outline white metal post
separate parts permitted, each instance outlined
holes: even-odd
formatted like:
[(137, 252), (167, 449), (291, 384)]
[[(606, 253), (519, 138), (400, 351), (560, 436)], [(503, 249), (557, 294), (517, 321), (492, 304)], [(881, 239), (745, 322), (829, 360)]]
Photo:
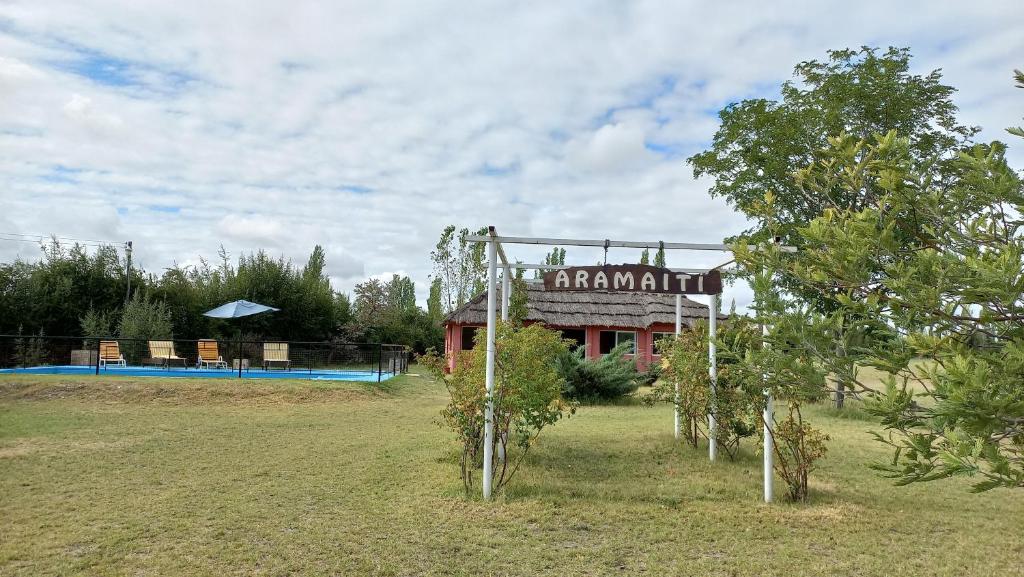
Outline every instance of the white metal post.
[[(773, 470), (774, 456), (774, 440), (770, 428), (772, 422), (773, 424), (773, 400), (769, 390), (766, 387), (764, 392), (765, 396), (765, 407), (762, 417), (764, 425), (763, 446), (763, 473), (764, 503), (771, 503), (773, 499), (774, 472)], [(768, 332), (768, 328), (766, 324), (762, 324), (762, 332), (763, 336), (767, 336)]]
[[(503, 322), (509, 321), (509, 309), (511, 285), (511, 281), (510, 277), (511, 269), (507, 266), (503, 268), (502, 279), (502, 287), (501, 318)], [(505, 452), (505, 442), (508, 439), (502, 438), (497, 447), (497, 457), (500, 462), (504, 462), (506, 457)]]
[[(675, 439), (679, 439), (681, 435), (681, 414), (679, 406), (680, 402), (680, 384), (677, 379), (674, 384), (675, 388), (674, 407), (674, 433)], [(682, 295), (677, 294), (675, 297), (675, 335), (678, 337), (681, 333), (681, 327)]]
[(717, 420), (716, 416), (717, 406), (717, 354), (716, 345), (718, 294), (711, 294), (709, 304), (708, 345), (711, 406), (711, 411), (708, 417), (709, 427), (709, 459), (715, 462), (717, 455)]
[(486, 362), (485, 384), (487, 397), (485, 411), (484, 438), (483, 478), (482, 483), (484, 499), (491, 499), (492, 481), (494, 438), (494, 402), (493, 398), (495, 369), (496, 290), (497, 286), (496, 279), (497, 273), (496, 252), (497, 242), (493, 237), (489, 240), (488, 249), (487, 319)]
[(508, 267), (504, 267), (502, 275), (502, 290), (501, 317), (502, 321), (509, 321), (509, 310), (511, 286), (511, 282), (510, 275), (512, 270)]

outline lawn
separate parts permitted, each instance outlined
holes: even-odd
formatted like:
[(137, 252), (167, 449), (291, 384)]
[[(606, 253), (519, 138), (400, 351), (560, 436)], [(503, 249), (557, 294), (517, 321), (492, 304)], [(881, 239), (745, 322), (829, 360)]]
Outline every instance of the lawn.
[(403, 376), (382, 384), (140, 379), (136, 380), (5, 377), (0, 390), (0, 575), (636, 575), (1020, 575), (1024, 564), (1024, 491), (1001, 490), (980, 495), (968, 494), (965, 480), (897, 489), (865, 466), (887, 455), (866, 433), (873, 424), (812, 407), (809, 415), (831, 435), (830, 454), (815, 477), (810, 504), (760, 503), (760, 460), (750, 443), (736, 462), (707, 463), (706, 453), (680, 446), (671, 439), (671, 407), (617, 406), (586, 407), (546, 432), (506, 494), (491, 504), (464, 497), (458, 480), (455, 446), (435, 422), (445, 399), (443, 387), (423, 377)]

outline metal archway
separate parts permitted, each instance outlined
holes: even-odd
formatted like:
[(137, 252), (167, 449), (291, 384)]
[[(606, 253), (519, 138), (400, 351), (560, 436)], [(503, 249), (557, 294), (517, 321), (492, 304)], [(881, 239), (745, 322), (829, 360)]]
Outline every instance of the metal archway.
[[(670, 243), (659, 241), (627, 241), (499, 236), (493, 226), (488, 226), (488, 235), (470, 235), (466, 241), (487, 243), (488, 272), (487, 279), (486, 387), (488, 398), (485, 412), (483, 474), (483, 498), (490, 499), (492, 491), (492, 478), (494, 463), (494, 411), (492, 396), (494, 391), (495, 331), (497, 318), (497, 270), (500, 262), (502, 270), (502, 301), (500, 307), (502, 320), (508, 319), (512, 269), (555, 270), (573, 268), (565, 265), (550, 265), (509, 263), (502, 244), (544, 245), (549, 246), (575, 246), (627, 248), (732, 252), (732, 248), (727, 244)], [(715, 342), (719, 293), (709, 294), (709, 373), (713, 397), (717, 381), (717, 354)], [(773, 502), (773, 480), (774, 439), (767, 425), (764, 430), (763, 451), (763, 502)], [(709, 459), (713, 462), (717, 457), (716, 423), (714, 414), (709, 414)], [(711, 269), (667, 269), (682, 276), (706, 274), (730, 263), (732, 260)], [(766, 389), (765, 407), (762, 418), (766, 424), (773, 420), (773, 399)], [(682, 293), (676, 293), (676, 335), (681, 332)], [(675, 402), (674, 433), (677, 439), (680, 435), (682, 419)], [(795, 247), (780, 247), (787, 252), (796, 252)], [(679, 395), (678, 383), (675, 391)]]

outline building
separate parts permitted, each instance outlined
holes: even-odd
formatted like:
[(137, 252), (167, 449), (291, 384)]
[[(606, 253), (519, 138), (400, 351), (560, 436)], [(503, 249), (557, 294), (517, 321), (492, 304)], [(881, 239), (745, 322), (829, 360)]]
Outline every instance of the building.
[[(527, 282), (527, 314), (525, 324), (541, 322), (551, 329), (561, 331), (565, 338), (573, 340), (585, 348), (587, 358), (597, 358), (624, 342), (632, 342), (635, 357), (639, 368), (643, 370), (653, 361), (659, 360), (654, 344), (660, 337), (675, 334), (675, 295), (646, 293), (590, 291), (586, 292), (546, 291), (542, 284)], [(471, 348), (475, 334), (486, 329), (486, 293), (481, 293), (445, 318), (445, 349), (451, 364), (455, 361), (453, 353)], [(682, 296), (682, 320), (683, 328), (691, 326), (695, 321), (708, 318), (708, 306)], [(501, 303), (500, 288), (497, 302)]]

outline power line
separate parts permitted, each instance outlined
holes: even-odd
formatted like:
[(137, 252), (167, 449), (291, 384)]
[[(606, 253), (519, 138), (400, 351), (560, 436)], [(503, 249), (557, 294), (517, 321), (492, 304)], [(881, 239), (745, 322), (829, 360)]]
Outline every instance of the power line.
[(0, 232), (0, 240), (5, 240), (19, 242), (31, 242), (41, 244), (54, 239), (58, 241), (72, 242), (86, 246), (98, 247), (124, 245), (124, 241), (114, 241), (94, 239), (85, 239), (52, 235), (46, 235), (4, 232)]

